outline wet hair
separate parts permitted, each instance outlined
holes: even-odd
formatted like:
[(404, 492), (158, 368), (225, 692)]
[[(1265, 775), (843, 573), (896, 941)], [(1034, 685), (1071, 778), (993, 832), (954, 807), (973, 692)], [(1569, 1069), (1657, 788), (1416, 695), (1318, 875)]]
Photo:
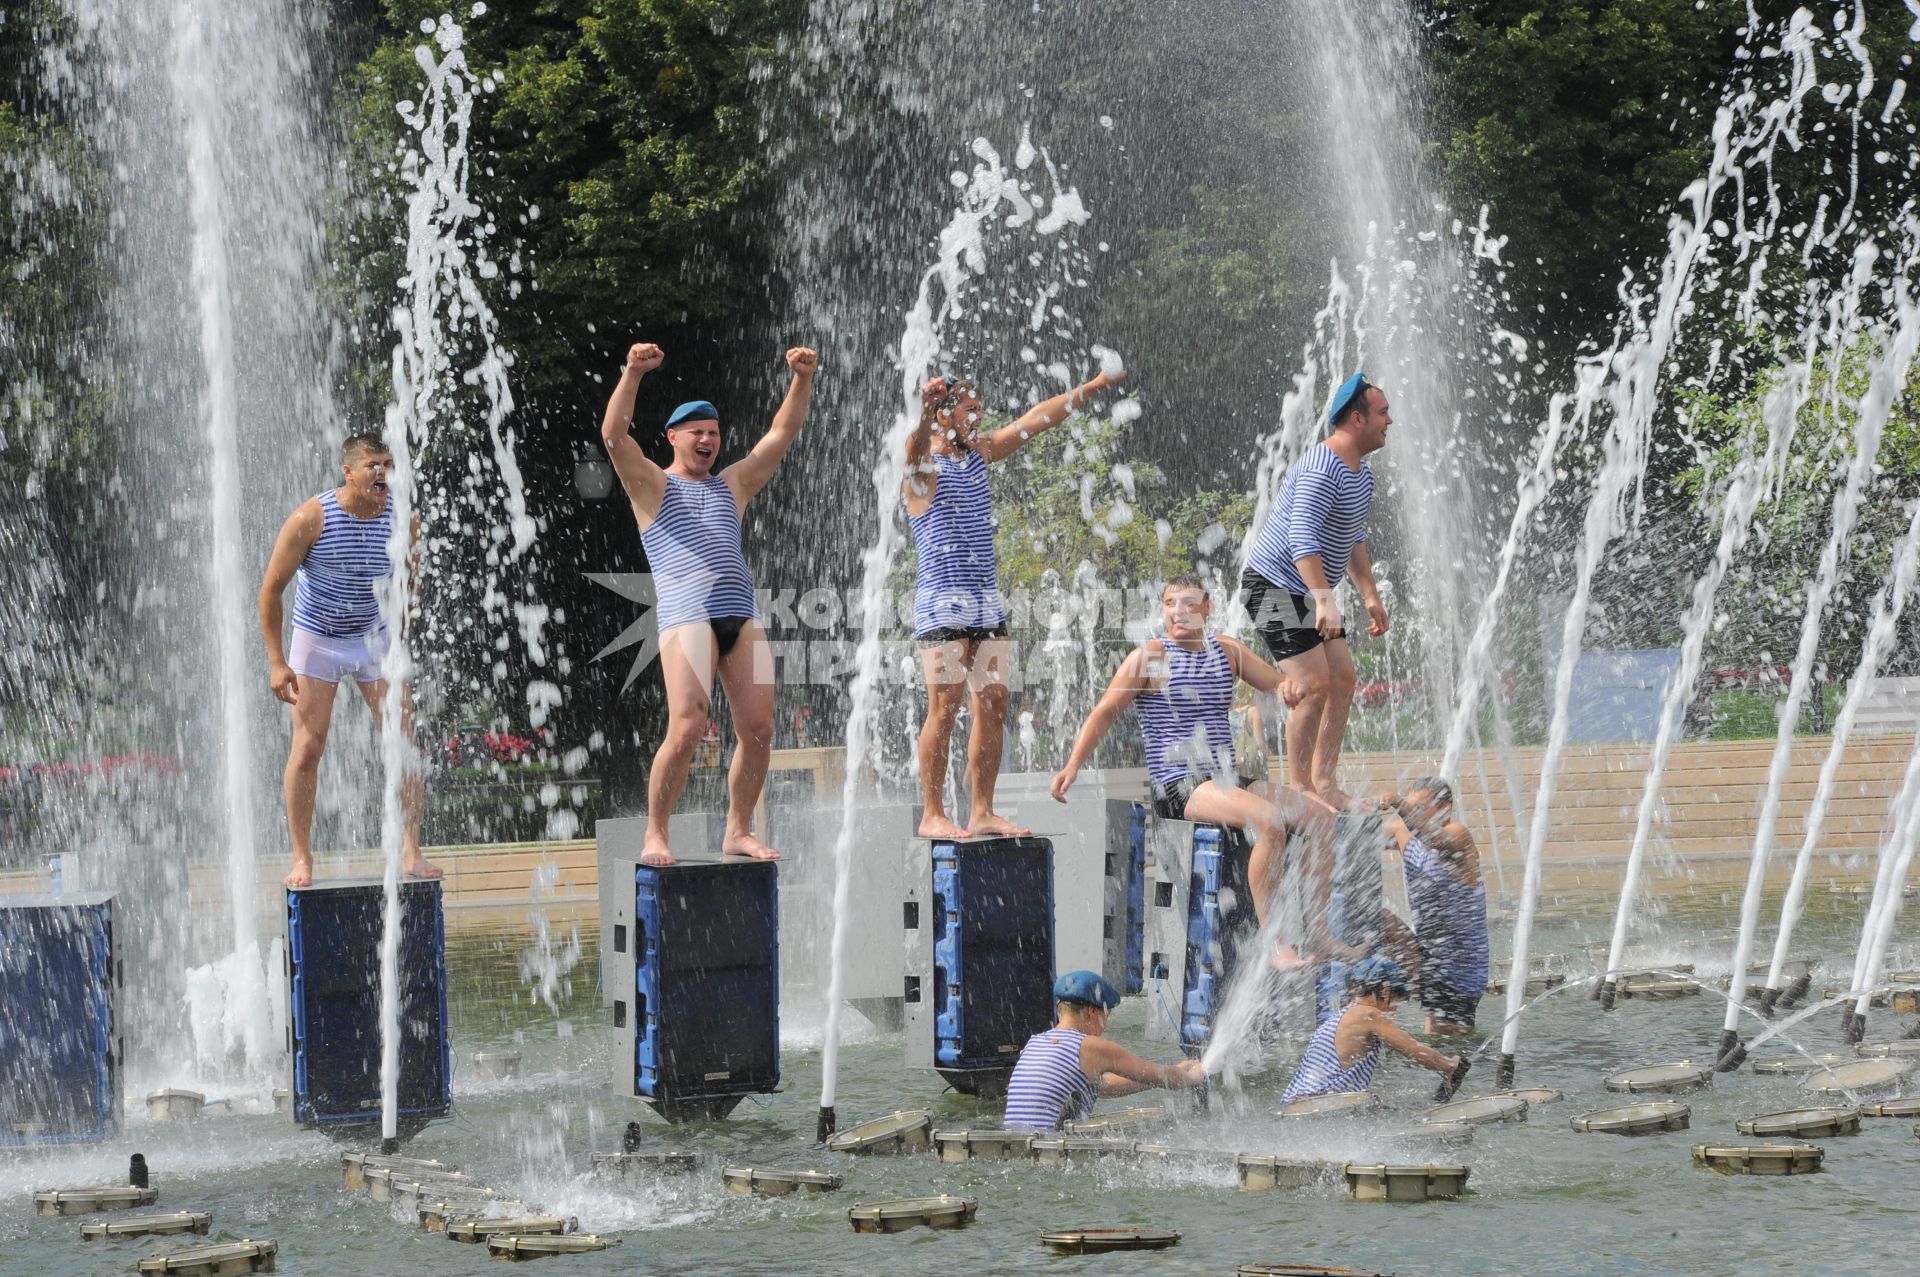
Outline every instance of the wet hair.
[(391, 453), (380, 434), (367, 432), (350, 435), (343, 442), (341, 452), (342, 464), (351, 465), (356, 459), (369, 455), (385, 455)]
[(1190, 588), (1200, 591), (1202, 595), (1210, 598), (1206, 585), (1195, 573), (1179, 573), (1168, 578), (1163, 585), (1162, 592), (1163, 597), (1167, 591), (1177, 588)]
[(1433, 802), (1451, 804), (1455, 801), (1451, 782), (1436, 776), (1420, 778), (1408, 785), (1402, 793), (1408, 797), (1416, 792), (1425, 791), (1430, 795)]

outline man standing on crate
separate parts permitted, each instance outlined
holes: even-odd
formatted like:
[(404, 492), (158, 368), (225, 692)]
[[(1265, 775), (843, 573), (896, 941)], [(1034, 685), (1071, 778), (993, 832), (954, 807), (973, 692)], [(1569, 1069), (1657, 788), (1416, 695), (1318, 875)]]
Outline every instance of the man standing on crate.
[(1337, 785), (1338, 763), (1356, 682), (1353, 659), (1335, 589), (1350, 572), (1369, 616), (1369, 635), (1384, 636), (1390, 622), (1374, 579), (1366, 542), (1366, 525), (1375, 488), (1375, 476), (1363, 458), (1383, 447), (1392, 421), (1386, 395), (1358, 372), (1334, 393), (1329, 413), (1332, 435), (1303, 454), (1289, 469), (1247, 561), (1241, 583), (1248, 612), (1278, 668), (1302, 684), (1306, 694), (1288, 717), (1285, 730), (1288, 786), (1341, 808), (1351, 801)]

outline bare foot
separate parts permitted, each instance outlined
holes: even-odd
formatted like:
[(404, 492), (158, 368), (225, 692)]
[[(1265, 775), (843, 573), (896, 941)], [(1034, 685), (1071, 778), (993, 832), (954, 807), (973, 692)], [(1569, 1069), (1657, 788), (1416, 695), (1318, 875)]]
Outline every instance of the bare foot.
[(759, 860), (776, 860), (780, 858), (780, 853), (768, 847), (750, 832), (727, 835), (723, 840), (722, 855), (744, 857)]
[(1322, 801), (1337, 811), (1360, 811), (1371, 812), (1376, 809), (1370, 804), (1360, 802), (1334, 784), (1330, 783), (1315, 787), (1315, 795)]
[(919, 837), (940, 840), (964, 839), (971, 836), (968, 830), (960, 826), (942, 813), (930, 813), (922, 817), (917, 832)]
[(1286, 973), (1314, 966), (1315, 959), (1301, 955), (1298, 951), (1283, 943), (1278, 943), (1270, 957), (1270, 967), (1277, 973)]
[(1032, 830), (1014, 825), (1006, 819), (990, 811), (986, 811), (975, 815), (971, 825), (971, 836), (976, 838), (992, 836), (1021, 837), (1030, 835)]
[(437, 880), (444, 876), (443, 870), (427, 861), (416, 849), (404, 858), (401, 868), (404, 877), (413, 880)]
[(287, 888), (303, 888), (311, 885), (313, 878), (313, 863), (311, 857), (296, 856), (291, 869), (282, 881)]
[(676, 863), (674, 855), (663, 838), (650, 834), (645, 839), (640, 859), (642, 865), (657, 867), (671, 866)]

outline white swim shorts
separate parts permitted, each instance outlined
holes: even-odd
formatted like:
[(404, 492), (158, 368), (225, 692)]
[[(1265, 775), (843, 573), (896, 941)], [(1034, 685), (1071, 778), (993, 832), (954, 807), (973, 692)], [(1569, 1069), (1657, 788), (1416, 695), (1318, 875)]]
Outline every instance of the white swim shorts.
[(373, 684), (383, 678), (382, 665), (388, 649), (387, 631), (378, 630), (362, 635), (339, 637), (318, 635), (298, 627), (293, 627), (288, 663), (297, 674), (319, 681), (337, 684), (350, 675), (359, 684)]

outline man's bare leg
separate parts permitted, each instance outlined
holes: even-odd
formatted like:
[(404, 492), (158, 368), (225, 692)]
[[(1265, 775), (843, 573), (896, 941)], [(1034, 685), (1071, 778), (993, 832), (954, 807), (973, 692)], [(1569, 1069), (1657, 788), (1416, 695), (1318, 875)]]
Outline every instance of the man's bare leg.
[(1318, 725), (1318, 738), (1313, 748), (1313, 793), (1337, 808), (1346, 808), (1352, 804), (1352, 798), (1338, 787), (1338, 765), (1344, 743), (1344, 734), (1356, 688), (1356, 673), (1348, 641), (1344, 637), (1323, 642), (1318, 650), (1323, 651), (1328, 677), (1326, 700)]
[[(419, 841), (425, 798), (424, 772), (413, 737), (413, 708), (410, 686), (402, 685), (402, 726), (407, 761), (404, 765), (401, 792), (403, 818), (402, 841), (403, 859), (401, 869), (404, 876), (413, 879), (440, 879), (444, 872), (426, 860), (422, 854)], [(381, 726), (388, 684), (385, 679), (369, 683), (357, 683), (359, 691), (369, 706), (377, 728)]]
[(668, 843), (668, 823), (683, 791), (692, 759), (708, 725), (716, 646), (711, 626), (702, 622), (671, 628), (660, 637), (660, 657), (668, 709), (668, 725), (653, 760), (648, 782), (648, 811), (641, 863), (655, 867), (674, 864), (674, 857)]
[(718, 676), (726, 692), (737, 742), (728, 778), (729, 804), (721, 849), (724, 854), (771, 860), (780, 855), (751, 833), (751, 822), (763, 789), (768, 768), (773, 728), (775, 692), (772, 651), (760, 622), (751, 620), (744, 626), (732, 650), (719, 659)]
[(1314, 793), (1314, 755), (1320, 735), (1320, 727), (1329, 694), (1330, 676), (1323, 644), (1279, 662), (1280, 670), (1298, 681), (1304, 689), (1304, 696), (1290, 711), (1284, 723), (1287, 787), (1302, 793)]
[[(1289, 831), (1275, 804), (1266, 796), (1253, 790), (1221, 786), (1210, 780), (1197, 786), (1184, 808), (1189, 820), (1240, 827), (1251, 839), (1248, 867), (1248, 882), (1259, 927), (1263, 929), (1279, 896), (1284, 868), (1284, 849)], [(1309, 964), (1295, 944), (1301, 937), (1280, 937), (1268, 961), (1276, 971), (1291, 971)]]
[(1004, 636), (979, 640), (974, 646), (968, 676), (972, 722), (969, 735), (968, 757), (971, 798), (969, 829), (972, 836), (1022, 837), (1031, 833), (995, 813), (993, 806), (998, 774), (1004, 749), (1005, 725), (1011, 697), (1006, 675), (1010, 659), (1010, 644)]
[(971, 645), (962, 639), (922, 649), (921, 656), (928, 694), (928, 712), (917, 742), (923, 812), (917, 832), (920, 837), (939, 839), (966, 838), (969, 832), (948, 817), (944, 805), (944, 790), (953, 725), (965, 696), (967, 675), (971, 660)]
[(292, 849), (292, 867), (283, 880), (289, 889), (311, 885), (314, 871), (311, 838), (319, 766), (329, 733), (330, 718), (339, 685), (296, 674), (296, 701), (292, 708), (292, 735), (289, 756), (282, 780)]

